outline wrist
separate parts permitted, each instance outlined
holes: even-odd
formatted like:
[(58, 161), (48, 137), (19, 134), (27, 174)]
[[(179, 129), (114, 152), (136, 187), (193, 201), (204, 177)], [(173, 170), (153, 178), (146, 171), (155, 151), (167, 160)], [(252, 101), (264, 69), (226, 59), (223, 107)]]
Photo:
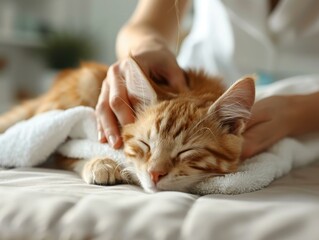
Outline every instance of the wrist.
[(117, 39), (116, 46), (117, 54), (118, 58), (125, 58), (131, 55), (137, 55), (147, 51), (165, 50), (169, 50), (169, 44), (161, 34), (157, 32), (153, 29), (143, 25), (126, 25), (120, 32)]
[(139, 42), (139, 43), (134, 46), (132, 46), (130, 50), (130, 54), (135, 55), (139, 55), (145, 52), (154, 51), (169, 51), (169, 48), (163, 39), (159, 36), (152, 34), (148, 35), (146, 35), (142, 37), (141, 38)]
[[(302, 118), (304, 110), (302, 107), (302, 105), (303, 99), (298, 95), (293, 95), (289, 96), (286, 96), (288, 100), (288, 106), (287, 104), (288, 109), (287, 110), (290, 114), (288, 119), (289, 121), (289, 131), (288, 136), (294, 136), (299, 135), (299, 134), (301, 130)], [(284, 108), (283, 111), (286, 111)]]

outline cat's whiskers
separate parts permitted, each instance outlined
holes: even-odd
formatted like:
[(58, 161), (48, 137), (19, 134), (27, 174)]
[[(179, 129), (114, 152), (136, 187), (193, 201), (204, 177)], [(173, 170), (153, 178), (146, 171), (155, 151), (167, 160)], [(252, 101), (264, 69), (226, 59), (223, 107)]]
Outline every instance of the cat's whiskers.
[(121, 170), (121, 174), (124, 179), (128, 181), (128, 183), (134, 183), (140, 185), (141, 185), (141, 181), (140, 180), (136, 175), (136, 168), (132, 166), (124, 166), (126, 167)]
[[(198, 126), (208, 118), (209, 118), (211, 114), (207, 114), (206, 116), (199, 121), (198, 122), (197, 124), (190, 129), (190, 131), (194, 131), (192, 130), (198, 127)], [(196, 134), (198, 132), (197, 130)]]
[(199, 129), (192, 135), (195, 135), (199, 132), (203, 130), (208, 130), (214, 137), (215, 139), (216, 137), (216, 136), (211, 129), (207, 127), (204, 127)]
[(120, 173), (122, 177), (122, 179), (126, 180), (128, 183), (132, 183), (137, 182), (137, 184), (141, 184), (139, 178), (133, 177), (133, 176), (135, 173), (135, 169), (132, 169), (132, 170), (127, 167), (123, 169), (122, 169)]
[(135, 172), (136, 171), (135, 167), (132, 167), (126, 166), (122, 171), (124, 170), (128, 172)]

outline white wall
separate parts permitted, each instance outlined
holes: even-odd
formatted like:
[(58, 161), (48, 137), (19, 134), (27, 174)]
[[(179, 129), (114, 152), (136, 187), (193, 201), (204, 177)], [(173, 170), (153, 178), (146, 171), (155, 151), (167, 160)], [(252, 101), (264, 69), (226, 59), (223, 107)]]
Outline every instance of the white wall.
[[(134, 9), (138, 0), (0, 0), (0, 57), (5, 57), (8, 62), (8, 67), (5, 75), (7, 80), (0, 80), (9, 82), (13, 89), (10, 95), (14, 96), (16, 91), (21, 89), (31, 93), (38, 93), (45, 89), (40, 86), (50, 73), (45, 69), (41, 55), (41, 48), (36, 49), (26, 44), (27, 36), (33, 36), (32, 28), (36, 28), (37, 24), (47, 23), (57, 29), (62, 29), (70, 31), (79, 32), (88, 36), (94, 43), (96, 53), (92, 60), (96, 60), (105, 63), (110, 64), (116, 61), (115, 48), (115, 42), (117, 34), (121, 26), (127, 21)], [(9, 16), (12, 27), (12, 36), (7, 40), (3, 41), (3, 36), (6, 35), (3, 26), (3, 12), (7, 9), (12, 10)], [(23, 24), (23, 39), (17, 34)], [(1, 79), (5, 79), (2, 75)], [(1, 84), (2, 88), (5, 84)]]
[(110, 64), (116, 60), (115, 51), (115, 42), (117, 34), (122, 25), (127, 21), (134, 9), (138, 0), (51, 0), (46, 10), (50, 16), (50, 21), (58, 28), (67, 28), (73, 31), (78, 31), (89, 35), (95, 43), (97, 50), (96, 55), (96, 59), (102, 62)]
[[(12, 25), (32, 25), (35, 21), (47, 23), (57, 29), (64, 29), (70, 31), (79, 32), (88, 35), (96, 45), (96, 59), (109, 64), (116, 60), (115, 51), (115, 44), (116, 36), (121, 26), (127, 21), (134, 9), (138, 0), (44, 0), (0, 0), (0, 9), (6, 5), (10, 4), (15, 10), (15, 23)], [(1, 30), (1, 22), (0, 24), (0, 32)]]

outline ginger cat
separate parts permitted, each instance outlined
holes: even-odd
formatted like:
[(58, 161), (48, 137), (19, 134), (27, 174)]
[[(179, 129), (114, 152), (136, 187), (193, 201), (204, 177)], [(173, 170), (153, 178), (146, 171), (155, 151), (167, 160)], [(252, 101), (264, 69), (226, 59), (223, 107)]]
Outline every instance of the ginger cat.
[[(201, 72), (189, 71), (185, 72), (187, 79), (189, 90), (185, 92), (177, 93), (168, 87), (156, 85), (153, 81), (147, 78), (133, 58), (126, 61), (126, 71), (125, 76), (128, 93), (139, 101), (135, 106), (136, 116), (136, 121), (123, 127), (122, 136), (124, 143), (124, 151), (127, 162), (127, 167), (123, 169), (111, 159), (105, 158), (98, 158), (86, 160), (60, 158), (59, 163), (64, 169), (71, 169), (79, 173), (87, 183), (108, 185), (118, 183), (133, 183), (141, 185), (146, 191), (151, 192), (166, 190), (172, 190), (188, 192), (193, 185), (210, 177), (231, 173), (236, 171), (239, 164), (242, 145), (242, 136), (255, 96), (255, 86), (253, 77), (246, 77), (236, 82), (227, 91), (219, 79), (207, 76)], [(27, 119), (37, 114), (54, 109), (66, 109), (81, 105), (88, 106), (94, 108), (97, 102), (102, 82), (106, 78), (107, 66), (89, 62), (78, 69), (63, 71), (58, 77), (50, 91), (36, 99), (28, 101), (0, 117), (0, 132), (4, 131), (13, 124), (21, 120)]]

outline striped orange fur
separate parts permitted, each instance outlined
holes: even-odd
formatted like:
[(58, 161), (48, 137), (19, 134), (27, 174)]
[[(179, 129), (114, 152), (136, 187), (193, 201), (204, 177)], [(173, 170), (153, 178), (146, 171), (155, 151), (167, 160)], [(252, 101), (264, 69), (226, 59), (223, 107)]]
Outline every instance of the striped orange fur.
[[(132, 182), (140, 185), (149, 192), (164, 190), (188, 191), (194, 184), (207, 178), (230, 173), (236, 171), (240, 162), (240, 158), (242, 143), (242, 134), (254, 100), (254, 81), (252, 77), (245, 77), (226, 90), (220, 79), (208, 76), (202, 72), (192, 71), (186, 71), (189, 90), (178, 93), (166, 86), (159, 86), (146, 77), (133, 59), (129, 59), (127, 63), (127, 71), (126, 75), (128, 92), (140, 101), (135, 107), (137, 120), (133, 123), (123, 127), (122, 134), (127, 162), (127, 167), (123, 169), (110, 159), (98, 158), (87, 160), (59, 160), (60, 165), (67, 169), (71, 169), (82, 175), (83, 179), (89, 183), (102, 184), (113, 184), (119, 182)], [(99, 94), (102, 82), (106, 78), (107, 66), (91, 63), (82, 66), (78, 69), (64, 71), (58, 77), (50, 91), (36, 99), (29, 101), (0, 116), (0, 133), (18, 121), (27, 119), (39, 113), (55, 109), (66, 109), (80, 105), (95, 107)]]

